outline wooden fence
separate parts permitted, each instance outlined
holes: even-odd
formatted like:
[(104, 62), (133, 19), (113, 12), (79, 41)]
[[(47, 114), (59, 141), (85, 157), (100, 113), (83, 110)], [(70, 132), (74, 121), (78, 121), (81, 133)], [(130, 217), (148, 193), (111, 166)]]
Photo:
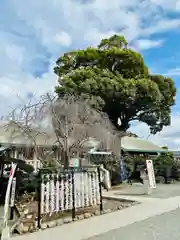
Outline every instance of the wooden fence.
[(61, 173), (43, 173), (43, 170), (40, 170), (40, 185), (39, 214), (39, 222), (42, 215), (47, 215), (47, 214), (51, 215), (54, 213), (65, 212), (63, 211), (72, 210), (72, 218), (75, 218), (75, 214), (76, 210), (89, 207), (91, 206), (95, 206), (99, 205), (101, 212), (102, 208), (102, 199), (101, 178), (101, 174), (100, 169), (96, 167), (91, 168), (90, 166), (86, 168), (75, 168), (60, 172)]

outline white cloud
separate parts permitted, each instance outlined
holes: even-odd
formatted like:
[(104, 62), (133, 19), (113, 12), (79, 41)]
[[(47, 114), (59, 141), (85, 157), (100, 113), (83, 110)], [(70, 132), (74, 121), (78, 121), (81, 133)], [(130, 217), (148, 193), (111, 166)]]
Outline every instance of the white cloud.
[(156, 33), (161, 33), (169, 31), (171, 31), (178, 28), (180, 25), (180, 19), (163, 18), (162, 18), (157, 21), (157, 22), (145, 29), (144, 30), (143, 34), (148, 36), (151, 35), (152, 35)]
[(135, 42), (135, 46), (137, 49), (146, 50), (151, 48), (160, 47), (162, 46), (163, 42), (163, 40), (159, 40), (155, 41), (155, 40), (144, 39), (140, 39)]
[[(22, 73), (14, 75), (8, 75), (8, 77), (3, 77), (1, 78), (0, 89), (0, 99), (2, 104), (0, 104), (0, 108), (1, 116), (6, 114), (13, 109), (11, 107), (15, 106), (21, 103), (19, 97), (24, 101), (26, 101), (28, 93), (32, 93), (37, 97), (45, 93), (46, 92), (53, 91), (54, 87), (57, 83), (57, 79), (54, 75), (53, 71), (53, 67), (54, 61), (50, 66), (46, 73), (45, 73), (40, 77), (42, 78), (35, 78), (30, 74), (26, 73)], [(19, 79), (25, 80), (23, 81), (19, 81)]]
[(101, 40), (103, 38), (107, 38), (115, 34), (115, 31), (103, 32), (97, 31), (99, 30), (95, 28), (90, 31), (92, 32), (87, 32), (85, 36), (84, 35), (84, 39), (85, 41), (93, 46), (97, 46)]
[(180, 76), (180, 68), (174, 68), (167, 71), (167, 72), (162, 75), (173, 76)]
[(68, 47), (72, 44), (72, 40), (70, 36), (70, 35), (65, 32), (61, 32), (57, 34), (56, 34), (54, 38), (54, 41), (57, 43), (66, 47)]
[(156, 134), (157, 135), (150, 135), (149, 129), (147, 125), (143, 123), (138, 123), (133, 126), (133, 124), (129, 130), (135, 133), (140, 137), (144, 139), (147, 139), (151, 141), (160, 146), (168, 146), (170, 150), (171, 149), (179, 149), (180, 151), (180, 115), (173, 115), (171, 121), (171, 126), (165, 127), (164, 128), (161, 132)]
[(178, 0), (169, 0), (165, 2), (164, 0), (151, 0), (151, 2), (156, 4), (164, 9), (172, 11), (176, 11), (180, 10), (180, 1)]
[[(152, 40), (153, 34), (164, 33), (177, 29), (180, 25), (180, 19), (177, 17), (169, 17), (167, 13), (170, 11), (175, 12), (180, 10), (179, 1), (172, 0), (164, 2), (164, 0), (144, 0), (141, 4), (139, 0), (96, 0), (92, 1), (68, 0), (55, 0), (51, 1), (45, 0), (31, 0), (27, 6), (27, 2), (23, 0), (6, 0), (1, 2), (0, 7), (0, 86), (0, 102), (1, 100), (0, 110), (3, 115), (7, 110), (7, 106), (11, 106), (18, 103), (17, 93), (26, 100), (28, 91), (38, 95), (54, 88), (57, 78), (53, 73), (53, 66), (58, 56), (69, 49), (82, 48), (89, 45), (94, 45), (98, 44), (102, 37), (107, 37), (115, 33), (124, 35), (131, 45), (140, 50), (162, 46), (163, 40)], [(157, 141), (162, 141), (163, 135), (152, 136)], [(172, 75), (179, 75), (179, 69), (169, 71)], [(146, 127), (139, 125), (146, 132)], [(160, 37), (157, 39), (165, 39)], [(139, 129), (140, 134), (142, 130)]]
[(21, 47), (17, 46), (14, 44), (10, 44), (6, 46), (5, 51), (7, 58), (10, 58), (8, 59), (19, 64), (22, 64), (23, 60), (23, 49)]

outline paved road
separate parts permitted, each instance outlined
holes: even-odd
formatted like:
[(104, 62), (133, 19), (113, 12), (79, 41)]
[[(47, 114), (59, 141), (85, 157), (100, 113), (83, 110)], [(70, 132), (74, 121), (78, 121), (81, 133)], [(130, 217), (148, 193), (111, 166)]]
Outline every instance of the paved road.
[[(165, 199), (171, 197), (180, 196), (180, 184), (178, 181), (177, 183), (171, 184), (157, 184), (157, 188), (153, 190), (149, 197), (154, 198), (158, 198)], [(116, 195), (129, 195), (136, 196), (141, 195), (141, 197), (143, 197), (142, 194), (144, 193), (144, 189), (142, 184), (138, 183), (135, 183), (131, 186), (127, 186), (118, 190), (114, 190), (116, 191)]]
[(1, 225), (3, 224), (4, 210), (4, 209), (1, 205), (0, 207), (0, 232), (1, 230)]
[(158, 216), (149, 218), (143, 221), (136, 223), (114, 230), (108, 232), (104, 234), (94, 237), (87, 239), (90, 240), (118, 240), (122, 239), (129, 240), (139, 239), (146, 240), (179, 240), (180, 238), (180, 209), (178, 209)]
[(171, 239), (173, 240), (180, 239), (180, 197), (176, 197), (169, 199), (162, 199), (154, 201), (147, 202), (119, 211), (99, 216), (82, 221), (78, 221), (72, 224), (67, 224), (54, 228), (50, 228), (44, 231), (37, 232), (31, 234), (14, 237), (14, 240), (48, 240), (52, 238), (55, 240), (61, 239), (76, 240), (117, 240), (121, 239), (130, 240), (138, 239), (147, 240), (154, 240), (152, 239), (161, 240), (167, 240)]
[(170, 193), (167, 194), (169, 186), (159, 186), (157, 189), (157, 193), (159, 188), (161, 191), (161, 195), (152, 193), (149, 200), (139, 195), (138, 197), (144, 199), (141, 204), (119, 211), (112, 213), (99, 216), (82, 221), (78, 221), (72, 224), (65, 225), (55, 228), (50, 228), (46, 230), (26, 235), (27, 236), (20, 236), (14, 237), (14, 240), (48, 240), (53, 237), (54, 240), (61, 238), (71, 240), (125, 240), (132, 240), (136, 239), (149, 240), (180, 240), (180, 196), (176, 197), (171, 197), (179, 194), (180, 184), (174, 186)]

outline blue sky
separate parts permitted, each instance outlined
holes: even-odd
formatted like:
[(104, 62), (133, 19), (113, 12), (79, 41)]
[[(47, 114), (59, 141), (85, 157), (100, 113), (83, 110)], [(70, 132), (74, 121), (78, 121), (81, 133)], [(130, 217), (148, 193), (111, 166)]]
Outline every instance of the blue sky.
[[(33, 94), (38, 96), (45, 92), (53, 90), (58, 78), (53, 73), (53, 66), (58, 56), (71, 49), (82, 48), (89, 45), (94, 46), (98, 44), (101, 38), (109, 36), (116, 33), (124, 35), (134, 49), (138, 50), (144, 55), (145, 61), (153, 73), (158, 73), (170, 76), (175, 80), (177, 88), (180, 89), (180, 84), (178, 80), (180, 75), (180, 51), (179, 47), (180, 29), (180, 0), (140, 0), (119, 0), (50, 0), (32, 0), (28, 2), (21, 0), (0, 0), (0, 99), (1, 101), (0, 110), (4, 115), (9, 108), (17, 104), (19, 100), (17, 95), (24, 99), (32, 98)], [(180, 97), (178, 92), (177, 97), (177, 103), (172, 112), (172, 122), (171, 126), (166, 128), (159, 134), (148, 138), (161, 145), (167, 144), (170, 148), (179, 148), (180, 140), (180, 106), (179, 108)], [(146, 139), (149, 135), (148, 128), (143, 124), (134, 124), (130, 129)]]

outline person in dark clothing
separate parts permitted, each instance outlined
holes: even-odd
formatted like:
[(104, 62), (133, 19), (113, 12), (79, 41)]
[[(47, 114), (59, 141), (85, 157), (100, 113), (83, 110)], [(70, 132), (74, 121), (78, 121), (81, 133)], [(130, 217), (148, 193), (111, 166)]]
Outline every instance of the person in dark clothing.
[(141, 184), (144, 184), (143, 179), (142, 180), (141, 176), (139, 180)]
[(129, 171), (128, 170), (127, 177), (128, 175), (127, 179), (127, 183), (130, 185), (132, 185), (132, 181), (131, 177), (132, 173)]

